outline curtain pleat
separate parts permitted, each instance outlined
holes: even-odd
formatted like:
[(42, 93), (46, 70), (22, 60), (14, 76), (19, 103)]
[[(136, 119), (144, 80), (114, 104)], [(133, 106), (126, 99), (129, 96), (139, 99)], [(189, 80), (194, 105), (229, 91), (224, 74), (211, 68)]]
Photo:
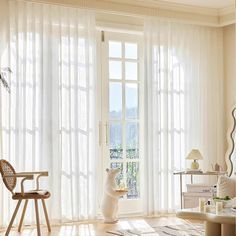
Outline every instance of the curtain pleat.
[[(2, 104), (1, 108), (2, 120), (2, 157), (7, 160), (19, 171), (49, 170), (49, 177), (42, 180), (42, 187), (50, 189), (51, 197), (48, 203), (49, 214), (51, 219), (57, 221), (79, 220), (96, 217), (97, 204), (96, 195), (96, 186), (97, 172), (96, 167), (97, 159), (95, 155), (96, 151), (96, 111), (94, 111), (96, 99), (95, 46), (95, 17), (92, 11), (46, 4), (32, 3), (21, 1), (9, 1), (10, 7), (9, 50), (9, 65), (13, 72), (10, 79), (11, 91), (10, 95), (2, 89), (1, 93)], [(8, 192), (3, 188), (0, 198), (3, 202), (0, 220), (0, 225), (6, 225), (15, 206)], [(30, 223), (34, 222), (33, 206), (26, 214), (26, 222)], [(27, 188), (34, 187), (30, 183)]]
[(185, 161), (186, 156), (191, 149), (196, 148), (200, 150), (204, 156), (204, 160), (199, 162), (201, 169), (206, 170), (211, 169), (211, 164), (220, 159), (224, 154), (223, 99), (223, 87), (222, 30), (208, 27), (179, 24), (160, 18), (147, 18), (145, 22), (144, 38), (145, 52), (145, 128), (146, 126), (145, 135), (146, 139), (145, 146), (145, 169), (144, 212), (149, 215), (153, 215), (162, 212), (170, 212), (179, 207), (180, 207), (179, 177), (173, 175), (173, 171), (183, 170), (191, 165)]

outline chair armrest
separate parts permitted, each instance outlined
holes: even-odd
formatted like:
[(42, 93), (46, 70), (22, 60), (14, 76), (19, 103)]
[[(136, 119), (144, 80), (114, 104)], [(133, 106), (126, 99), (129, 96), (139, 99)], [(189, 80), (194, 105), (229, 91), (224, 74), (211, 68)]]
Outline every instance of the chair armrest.
[(9, 174), (7, 174), (3, 175), (3, 178), (7, 178), (11, 177), (18, 178), (26, 178), (30, 180), (31, 180), (35, 177), (34, 176), (33, 174), (25, 173), (21, 172), (23, 173)]
[(37, 175), (36, 180), (36, 190), (39, 190), (39, 178), (44, 176), (44, 177), (48, 176), (48, 171), (38, 171), (34, 172), (21, 172), (17, 174), (30, 175), (34, 175), (32, 176)]
[(38, 171), (34, 172), (19, 172), (16, 174), (30, 175), (37, 175), (44, 176), (48, 176), (48, 171)]
[(24, 194), (24, 181), (28, 180), (32, 180), (34, 179), (34, 175), (37, 175), (36, 180), (36, 190), (39, 190), (39, 178), (44, 176), (48, 176), (48, 171), (38, 171), (36, 172), (19, 172), (15, 174), (7, 174), (3, 176), (3, 178), (7, 178), (11, 177), (18, 178), (24, 178), (21, 181), (21, 192), (23, 196)]

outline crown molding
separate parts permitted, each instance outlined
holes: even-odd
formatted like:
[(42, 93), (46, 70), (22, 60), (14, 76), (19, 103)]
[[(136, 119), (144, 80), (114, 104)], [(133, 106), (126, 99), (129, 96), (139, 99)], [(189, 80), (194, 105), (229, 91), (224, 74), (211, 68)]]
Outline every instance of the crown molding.
[(139, 6), (152, 8), (156, 8), (166, 10), (182, 12), (193, 13), (197, 14), (206, 15), (217, 16), (218, 14), (218, 9), (214, 8), (210, 8), (204, 7), (194, 6), (183, 4), (169, 2), (158, 0), (103, 0), (107, 2), (120, 3), (133, 6)]
[(232, 24), (234, 24), (236, 19), (236, 10), (234, 5), (231, 5), (231, 6), (220, 9), (219, 8), (218, 16), (219, 20), (219, 24), (222, 28), (222, 26), (226, 26)]
[(218, 12), (219, 15), (225, 15), (230, 14), (234, 12), (236, 11), (234, 10), (236, 10), (234, 5), (229, 6), (224, 8), (219, 9)]
[[(81, 7), (94, 10), (99, 14), (110, 15), (119, 16), (120, 18), (125, 17), (134, 17), (143, 19), (147, 16), (151, 16), (158, 17), (168, 18), (172, 21), (191, 24), (204, 25), (215, 27), (221, 27), (235, 22), (235, 7), (231, 6), (221, 9), (200, 7), (196, 6), (191, 6), (161, 1), (162, 0), (24, 0), (31, 2), (39, 2), (57, 4), (65, 6)], [(109, 17), (107, 21), (111, 20), (112, 21), (114, 17)]]

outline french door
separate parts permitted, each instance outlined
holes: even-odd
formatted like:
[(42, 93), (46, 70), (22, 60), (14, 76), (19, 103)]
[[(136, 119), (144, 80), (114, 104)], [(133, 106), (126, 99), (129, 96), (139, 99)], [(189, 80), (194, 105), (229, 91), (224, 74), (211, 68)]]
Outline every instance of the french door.
[(103, 32), (102, 52), (102, 122), (105, 132), (105, 140), (102, 145), (103, 155), (103, 169), (108, 168), (120, 168), (121, 172), (117, 178), (117, 182), (120, 188), (128, 188), (129, 190), (127, 195), (120, 199), (119, 210), (120, 214), (141, 212), (142, 204), (141, 176), (142, 172), (142, 113), (140, 108), (142, 104), (142, 56), (141, 43), (142, 37), (139, 35)]

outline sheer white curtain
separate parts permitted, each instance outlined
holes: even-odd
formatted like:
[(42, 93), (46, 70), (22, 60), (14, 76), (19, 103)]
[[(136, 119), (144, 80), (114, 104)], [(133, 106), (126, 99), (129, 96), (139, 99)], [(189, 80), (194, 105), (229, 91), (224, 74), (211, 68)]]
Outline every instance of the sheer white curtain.
[(153, 214), (164, 211), (171, 211), (180, 205), (179, 178), (173, 175), (173, 171), (183, 169), (191, 163), (186, 163), (185, 158), (188, 152), (194, 148), (198, 148), (202, 153), (205, 159), (199, 164), (203, 170), (209, 169), (211, 164), (223, 158), (224, 154), (224, 132), (223, 121), (224, 117), (223, 108), (223, 92), (222, 33), (221, 29), (180, 24), (167, 21), (163, 19), (147, 18), (145, 24), (145, 81), (146, 79), (145, 93), (146, 114), (145, 121), (146, 132), (145, 169), (145, 199), (144, 210), (146, 214)]
[[(17, 171), (48, 170), (50, 174), (49, 178), (43, 181), (43, 186), (48, 187), (52, 195), (48, 205), (51, 218), (55, 220), (75, 220), (95, 217), (96, 213), (96, 143), (95, 119), (96, 115), (95, 102), (96, 95), (95, 50), (95, 20), (94, 13), (90, 11), (52, 5), (32, 3), (21, 1), (10, 1), (9, 63), (13, 72), (10, 79), (11, 94), (7, 94), (2, 88), (1, 101), (2, 157), (10, 161)], [(7, 224), (14, 205), (7, 192), (4, 188), (1, 198), (1, 224)], [(33, 210), (27, 212), (27, 221), (34, 219)]]

